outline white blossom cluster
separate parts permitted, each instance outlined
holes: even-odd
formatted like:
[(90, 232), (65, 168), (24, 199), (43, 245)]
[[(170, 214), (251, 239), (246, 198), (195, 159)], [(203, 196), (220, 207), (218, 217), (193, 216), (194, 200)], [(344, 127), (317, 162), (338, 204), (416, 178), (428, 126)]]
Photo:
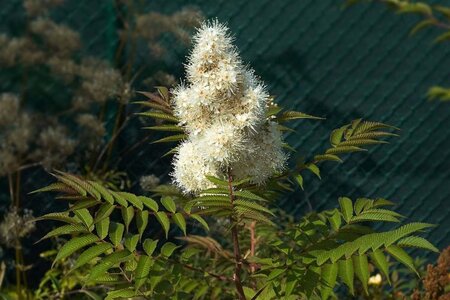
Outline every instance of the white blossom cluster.
[(262, 184), (273, 174), (282, 170), (286, 161), (286, 155), (282, 150), (282, 138), (276, 124), (267, 120), (266, 113), (269, 96), (264, 85), (256, 77), (253, 70), (243, 64), (226, 26), (215, 21), (202, 24), (194, 37), (194, 47), (186, 64), (187, 82), (178, 86), (172, 91), (174, 111), (188, 134), (188, 139), (181, 144), (175, 157), (173, 174), (174, 180), (185, 192), (197, 192), (214, 186), (205, 176), (208, 175), (223, 178), (227, 170), (231, 170), (233, 177), (238, 180), (249, 177), (254, 183)]

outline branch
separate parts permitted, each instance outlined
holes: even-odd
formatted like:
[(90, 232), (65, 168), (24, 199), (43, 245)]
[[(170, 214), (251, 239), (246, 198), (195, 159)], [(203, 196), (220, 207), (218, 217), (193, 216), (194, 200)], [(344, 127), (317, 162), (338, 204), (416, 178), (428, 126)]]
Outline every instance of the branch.
[[(233, 216), (230, 216), (230, 220), (232, 228), (231, 229), (233, 244), (234, 248), (235, 264), (235, 268), (233, 276), (233, 280), (235, 284), (238, 294), (240, 300), (246, 300), (245, 294), (243, 288), (241, 279), (242, 263), (241, 253), (239, 243), (237, 224), (237, 220), (234, 219)], [(228, 182), (230, 201), (233, 206), (234, 199), (232, 182), (233, 180), (230, 169), (228, 169)]]

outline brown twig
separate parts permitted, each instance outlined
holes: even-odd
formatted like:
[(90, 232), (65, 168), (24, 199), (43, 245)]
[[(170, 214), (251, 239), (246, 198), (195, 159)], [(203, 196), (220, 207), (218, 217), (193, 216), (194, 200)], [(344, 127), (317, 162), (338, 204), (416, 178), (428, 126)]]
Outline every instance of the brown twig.
[(205, 270), (204, 269), (200, 269), (190, 265), (186, 264), (183, 264), (181, 265), (187, 269), (202, 273), (205, 273), (209, 275), (210, 276), (222, 281), (230, 281), (231, 279), (223, 275), (219, 275)]
[[(235, 268), (233, 276), (233, 280), (235, 283), (236, 289), (240, 300), (246, 300), (245, 294), (243, 289), (241, 277), (242, 265), (242, 261), (240, 247), (239, 243), (237, 221), (231, 215), (230, 219), (231, 225), (231, 229), (233, 244), (235, 260)], [(234, 201), (233, 188), (232, 184), (233, 180), (230, 169), (228, 169), (228, 177), (229, 195), (232, 206), (233, 206)]]

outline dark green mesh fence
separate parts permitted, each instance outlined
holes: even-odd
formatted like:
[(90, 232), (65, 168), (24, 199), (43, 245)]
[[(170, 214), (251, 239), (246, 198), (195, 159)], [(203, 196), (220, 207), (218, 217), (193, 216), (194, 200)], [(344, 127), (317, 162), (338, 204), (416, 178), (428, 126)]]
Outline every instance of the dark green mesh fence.
[[(250, 63), (267, 84), (271, 93), (285, 106), (311, 114), (326, 117), (326, 121), (319, 122), (305, 121), (296, 125), (298, 133), (289, 135), (288, 140), (298, 151), (297, 155), (311, 155), (325, 148), (328, 142), (328, 134), (332, 129), (359, 117), (388, 123), (401, 128), (401, 138), (391, 139), (391, 144), (372, 148), (369, 154), (364, 153), (352, 155), (341, 165), (324, 165), (321, 182), (313, 178), (306, 181), (306, 193), (296, 193), (279, 204), (282, 208), (299, 215), (311, 209), (320, 209), (336, 205), (338, 196), (346, 195), (355, 198), (360, 196), (388, 198), (398, 203), (400, 212), (415, 220), (441, 224), (428, 237), (441, 248), (450, 243), (450, 104), (427, 103), (425, 95), (428, 87), (438, 84), (449, 85), (450, 49), (445, 44), (433, 45), (432, 29), (410, 39), (408, 32), (415, 20), (410, 16), (397, 16), (378, 5), (361, 5), (345, 10), (341, 9), (341, 0), (311, 0), (297, 1), (289, 0), (263, 1), (250, 0), (216, 1), (148, 0), (147, 10), (171, 13), (186, 5), (196, 6), (208, 17), (227, 22), (236, 37), (236, 42), (245, 60)], [(113, 9), (113, 1), (68, 0), (54, 15), (55, 19), (81, 31), (86, 52), (111, 59), (117, 44), (117, 24)], [(162, 149), (154, 146), (141, 148), (119, 164), (135, 179), (142, 175), (152, 173), (162, 176), (168, 175), (170, 159), (159, 159)], [(0, 0), (0, 30), (13, 35), (23, 32), (20, 20), (24, 14), (19, 0)], [(148, 66), (148, 72), (163, 67), (182, 77), (183, 50), (170, 49), (166, 60), (157, 64), (148, 59), (145, 52), (139, 52), (140, 64)], [(47, 102), (48, 96), (59, 92), (53, 84), (45, 89), (33, 92), (31, 105), (49, 107), (57, 104)], [(14, 74), (1, 74), (0, 93), (17, 89), (17, 79)], [(121, 136), (120, 143), (124, 148), (129, 142), (143, 138), (137, 126)], [(49, 209), (52, 203), (29, 203), (38, 213)], [(43, 182), (27, 182), (25, 190), (30, 190)], [(6, 185), (2, 184), (2, 201), (7, 204)]]

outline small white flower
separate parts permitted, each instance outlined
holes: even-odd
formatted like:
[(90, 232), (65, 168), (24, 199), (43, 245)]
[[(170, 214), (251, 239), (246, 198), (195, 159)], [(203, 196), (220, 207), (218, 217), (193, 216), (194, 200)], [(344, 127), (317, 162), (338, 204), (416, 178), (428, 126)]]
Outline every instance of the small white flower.
[(371, 285), (380, 285), (382, 282), (382, 277), (379, 273), (375, 275), (370, 277), (368, 281), (368, 284)]

